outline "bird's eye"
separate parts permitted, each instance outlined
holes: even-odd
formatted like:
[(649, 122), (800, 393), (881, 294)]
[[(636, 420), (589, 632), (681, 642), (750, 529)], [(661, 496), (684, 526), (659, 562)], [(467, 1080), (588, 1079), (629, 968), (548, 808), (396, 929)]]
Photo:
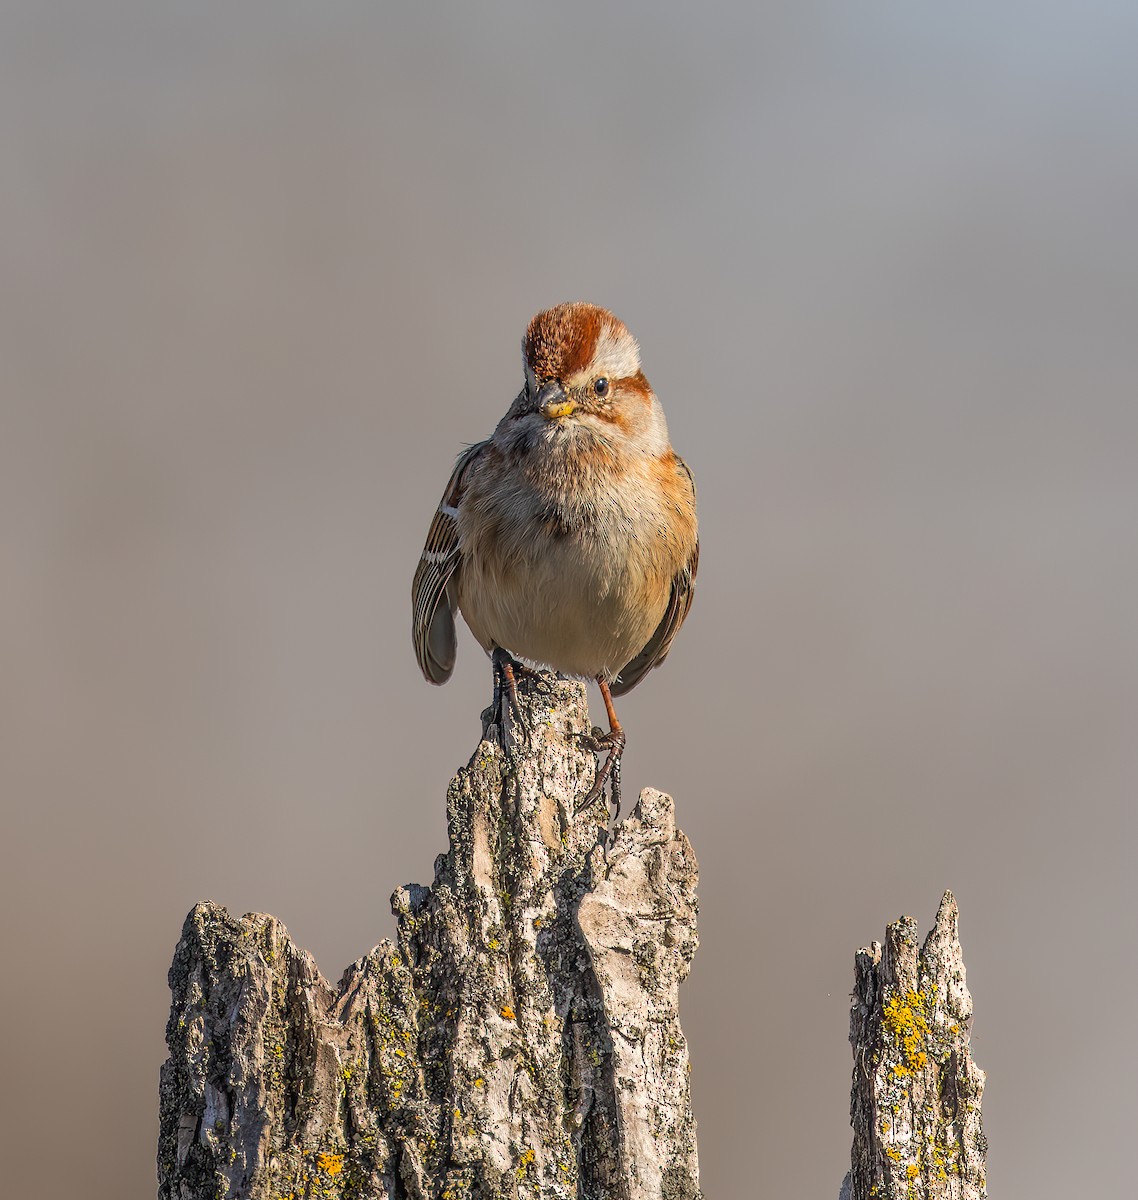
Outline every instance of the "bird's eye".
[(594, 383), (594, 391), (598, 396), (602, 396), (606, 395), (609, 389), (609, 380), (604, 377), (599, 377)]

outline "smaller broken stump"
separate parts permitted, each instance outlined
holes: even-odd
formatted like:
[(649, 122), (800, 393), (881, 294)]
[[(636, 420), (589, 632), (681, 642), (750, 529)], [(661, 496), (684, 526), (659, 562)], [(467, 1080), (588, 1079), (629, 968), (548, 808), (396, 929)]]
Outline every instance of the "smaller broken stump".
[(973, 1063), (969, 1043), (972, 1009), (958, 934), (958, 911), (952, 892), (945, 892), (934, 926), (921, 947), (914, 919), (905, 916), (887, 927), (884, 946), (877, 942), (857, 952), (849, 1031), (855, 1059), (850, 1115), (854, 1134), (850, 1173), (842, 1188), (842, 1200), (982, 1200), (986, 1196), (985, 1161), (987, 1146), (981, 1123), (981, 1103), (986, 1075)]
[(401, 886), (392, 897), (398, 935), (358, 961), (332, 986), (273, 916), (234, 917), (218, 904), (200, 904), (188, 915), (169, 974), (173, 998), (160, 1091), (159, 1199), (174, 1200), (699, 1200), (686, 1045), (678, 1020), (678, 989), (696, 951), (696, 860), (667, 796), (647, 788), (604, 850), (603, 804), (578, 814), (577, 805), (592, 784), (597, 763), (580, 738), (590, 730), (583, 684), (528, 675), (517, 690), (529, 735), (509, 760), (497, 743), (484, 740), (447, 791), (449, 850), (436, 860), (434, 884)]

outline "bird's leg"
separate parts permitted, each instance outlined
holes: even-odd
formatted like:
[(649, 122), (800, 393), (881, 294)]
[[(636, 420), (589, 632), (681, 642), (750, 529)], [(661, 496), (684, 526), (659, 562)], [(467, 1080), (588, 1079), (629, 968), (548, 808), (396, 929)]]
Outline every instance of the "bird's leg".
[(491, 707), (484, 716), (484, 736), (488, 736), (491, 725), (496, 725), (498, 730), (498, 741), (509, 757), (513, 759), (514, 741), (512, 727), (514, 720), (520, 726), (524, 736), (528, 737), (530, 730), (519, 702), (515, 668), (524, 669), (521, 664), (516, 662), (508, 652), (496, 646), (491, 654), (494, 674), (494, 693)]
[(482, 740), (500, 740), (501, 736), (500, 728), (502, 699), (501, 677), (497, 662), (492, 653), (492, 664), (493, 692), (491, 705), (482, 712)]
[(616, 713), (608, 683), (602, 678), (597, 678), (605, 705), (610, 727), (608, 734), (597, 728), (582, 738), (583, 744), (596, 753), (608, 751), (607, 757), (597, 771), (593, 785), (578, 807), (578, 813), (592, 804), (602, 795), (606, 783), (611, 779), (611, 791), (617, 818), (620, 811), (620, 760), (627, 741)]

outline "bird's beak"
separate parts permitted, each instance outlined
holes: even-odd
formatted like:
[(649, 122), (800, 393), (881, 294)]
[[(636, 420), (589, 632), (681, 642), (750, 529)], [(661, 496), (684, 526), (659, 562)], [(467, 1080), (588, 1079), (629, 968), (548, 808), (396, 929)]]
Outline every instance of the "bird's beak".
[(568, 416), (578, 407), (577, 402), (566, 397), (563, 387), (557, 382), (550, 382), (541, 387), (535, 399), (535, 406), (546, 419), (553, 420)]

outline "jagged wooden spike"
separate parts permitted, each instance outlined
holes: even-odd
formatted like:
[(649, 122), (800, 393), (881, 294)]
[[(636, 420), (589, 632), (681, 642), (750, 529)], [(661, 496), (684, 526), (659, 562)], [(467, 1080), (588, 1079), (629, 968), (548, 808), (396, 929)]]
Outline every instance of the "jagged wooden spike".
[(666, 795), (646, 789), (604, 853), (595, 812), (575, 813), (592, 780), (596, 762), (575, 736), (589, 730), (583, 685), (545, 677), (520, 683), (521, 713), (533, 732), (510, 767), (498, 745), (486, 740), (452, 782), (447, 797), (450, 849), (438, 859), (433, 886), (407, 885), (392, 896), (398, 935), (349, 967), (337, 987), (329, 984), (273, 917), (252, 914), (236, 920), (221, 906), (200, 903), (188, 916), (170, 973), (173, 998), (161, 1084), (159, 1200), (357, 1198), (427, 1200), (695, 1200), (700, 1196), (686, 1046), (678, 1021), (678, 989), (696, 949), (695, 857)]
[(918, 946), (916, 921), (906, 916), (887, 926), (884, 948), (877, 942), (856, 952), (850, 1033), (855, 1058), (850, 1116), (854, 1134), (851, 1168), (842, 1192), (850, 1200), (981, 1200), (986, 1196), (985, 1163), (987, 1144), (982, 1130), (981, 1105), (985, 1075), (972, 1061), (969, 1044), (972, 1007), (957, 929), (959, 912), (951, 892), (944, 893), (934, 926), (922, 946)]

